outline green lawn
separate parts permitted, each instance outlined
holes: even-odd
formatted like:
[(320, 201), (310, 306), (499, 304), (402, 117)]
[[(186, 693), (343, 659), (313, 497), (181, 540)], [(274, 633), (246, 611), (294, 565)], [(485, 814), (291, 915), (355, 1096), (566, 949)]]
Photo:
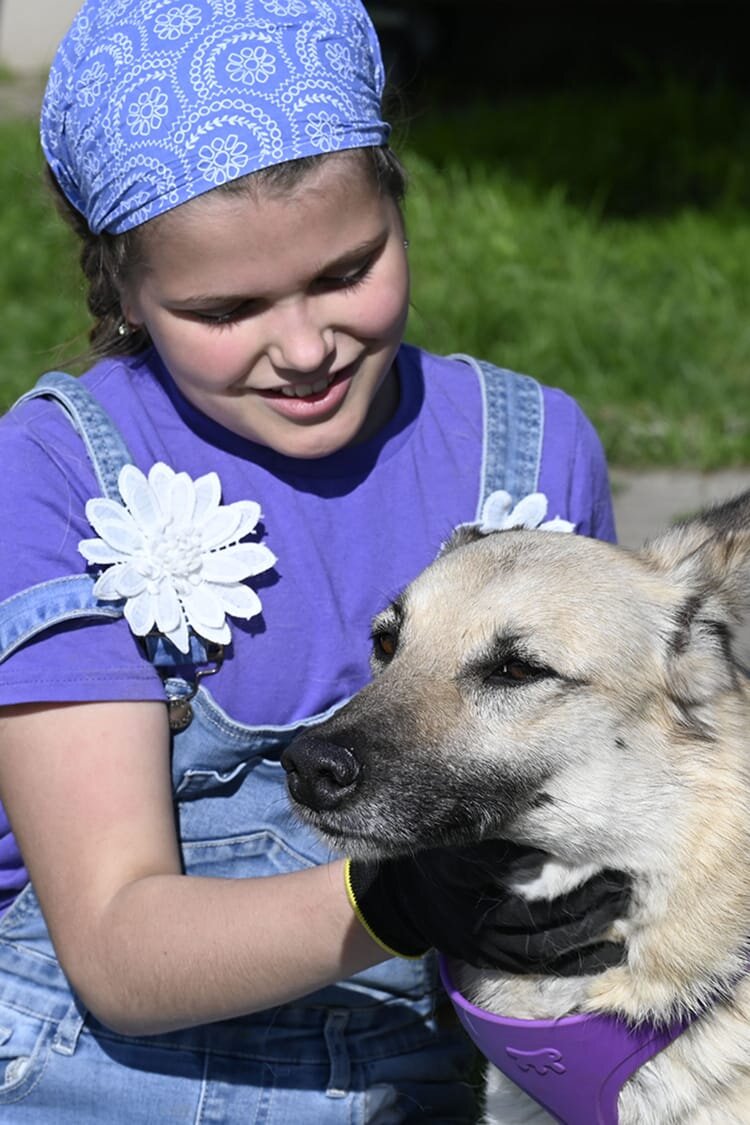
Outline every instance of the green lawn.
[[(413, 177), (407, 211), (414, 279), (409, 338), (438, 352), (469, 351), (563, 387), (578, 398), (598, 427), (611, 461), (624, 466), (681, 465), (706, 468), (750, 464), (750, 109), (723, 90), (700, 99), (684, 88), (669, 87), (651, 94), (553, 96), (424, 117), (410, 124), (402, 150)], [(0, 122), (0, 301), (0, 405), (5, 406), (45, 368), (67, 364), (85, 350), (86, 318), (72, 243), (49, 207), (39, 181), (39, 160), (33, 123)]]
[(502, 172), (447, 166), (437, 175), (432, 165), (417, 160), (408, 217), (415, 281), (409, 337), (438, 351), (465, 350), (532, 374), (575, 394), (597, 425), (611, 461), (622, 465), (679, 464), (708, 468), (750, 463), (750, 227), (744, 214), (702, 214), (685, 209), (671, 218), (605, 221), (566, 202), (562, 190), (532, 191)]
[(79, 278), (76, 244), (56, 215), (40, 177), (41, 159), (34, 123), (0, 121), (0, 306), (4, 312), (0, 319), (0, 406), (5, 407), (44, 370), (65, 362), (86, 349), (86, 315), (82, 284)]

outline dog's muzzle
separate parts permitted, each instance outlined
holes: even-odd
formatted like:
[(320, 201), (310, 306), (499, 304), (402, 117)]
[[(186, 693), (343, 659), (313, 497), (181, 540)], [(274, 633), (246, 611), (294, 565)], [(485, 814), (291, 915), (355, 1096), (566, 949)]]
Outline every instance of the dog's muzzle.
[(312, 734), (303, 734), (296, 737), (282, 754), (281, 763), (287, 774), (287, 786), (293, 800), (315, 812), (331, 811), (339, 807), (357, 788), (361, 775), (361, 765), (351, 750)]

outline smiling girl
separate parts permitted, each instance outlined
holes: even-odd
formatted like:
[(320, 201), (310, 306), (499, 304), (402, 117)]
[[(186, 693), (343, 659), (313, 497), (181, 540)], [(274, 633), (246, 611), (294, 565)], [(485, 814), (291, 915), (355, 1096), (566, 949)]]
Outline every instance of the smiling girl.
[[(402, 342), (409, 300), (409, 273), (401, 201), (405, 182), (379, 111), (384, 73), (372, 24), (358, 0), (86, 0), (51, 69), (42, 117), (42, 143), (60, 206), (80, 237), (93, 321), (93, 367), (79, 379), (48, 374), (0, 424), (2, 465), (0, 581), (0, 1117), (46, 1123), (263, 1122), (467, 1122), (474, 1119), (470, 1048), (444, 1009), (436, 979), (433, 946), (470, 961), (527, 971), (593, 941), (623, 901), (593, 880), (586, 897), (518, 923), (500, 843), (445, 850), (370, 867), (331, 854), (291, 813), (279, 756), (294, 734), (339, 707), (369, 679), (369, 624), (374, 614), (430, 561), (454, 525), (474, 519), (488, 488), (546, 492), (551, 509), (589, 535), (613, 536), (606, 471), (597, 437), (575, 404), (562, 393), (473, 361), (433, 356)], [(590, 902), (598, 906), (596, 933), (587, 923)]]

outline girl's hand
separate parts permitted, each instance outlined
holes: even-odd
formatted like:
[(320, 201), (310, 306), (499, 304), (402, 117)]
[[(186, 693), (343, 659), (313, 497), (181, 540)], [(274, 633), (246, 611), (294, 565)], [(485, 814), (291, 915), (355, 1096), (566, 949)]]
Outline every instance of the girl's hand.
[(371, 862), (348, 860), (348, 882), (351, 902), (366, 929), (385, 948), (402, 956), (418, 956), (431, 947), (472, 965), (515, 973), (552, 973), (562, 975), (597, 972), (623, 959), (623, 945), (601, 939), (612, 923), (626, 914), (629, 901), (629, 884), (624, 874), (609, 871), (597, 874), (580, 887), (555, 899), (530, 902), (507, 888), (517, 868), (527, 866), (531, 853), (502, 841), (487, 841), (474, 846), (426, 850), (411, 857)]
[(243, 1015), (301, 996), (383, 959), (382, 949), (372, 943), (353, 917), (345, 892), (341, 863), (267, 878), (209, 878), (184, 875), (177, 837), (170, 771), (170, 741), (165, 705), (153, 701), (11, 706), (0, 712), (0, 795), (27, 866), (61, 964), (78, 996), (100, 1021), (123, 1034), (150, 1034)]

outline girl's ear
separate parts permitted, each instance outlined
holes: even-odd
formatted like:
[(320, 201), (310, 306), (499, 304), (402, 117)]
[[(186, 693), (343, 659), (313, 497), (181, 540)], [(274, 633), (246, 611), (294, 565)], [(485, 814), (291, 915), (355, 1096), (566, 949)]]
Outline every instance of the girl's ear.
[(134, 299), (133, 286), (129, 284), (123, 283), (119, 278), (115, 282), (120, 301), (120, 305), (123, 317), (130, 322), (134, 314)]
[(140, 312), (139, 303), (133, 296), (128, 288), (124, 288), (120, 290), (120, 304), (123, 322), (131, 330), (136, 330), (143, 327), (143, 318)]

